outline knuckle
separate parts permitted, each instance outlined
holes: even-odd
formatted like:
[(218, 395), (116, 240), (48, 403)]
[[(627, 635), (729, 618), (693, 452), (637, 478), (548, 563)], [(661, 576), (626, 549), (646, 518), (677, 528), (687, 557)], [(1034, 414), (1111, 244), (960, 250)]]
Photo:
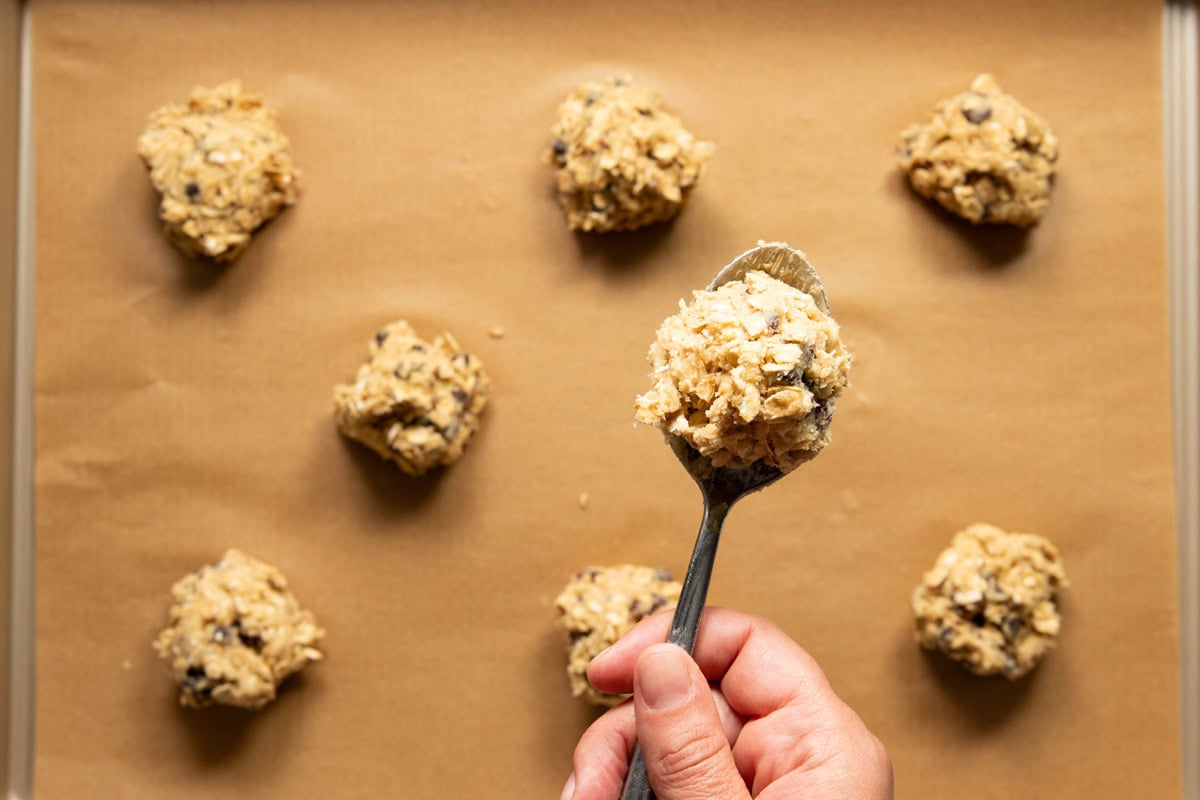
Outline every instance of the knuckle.
[(696, 784), (707, 785), (716, 783), (720, 777), (719, 772), (720, 756), (727, 745), (723, 735), (719, 737), (710, 732), (687, 731), (672, 737), (665, 742), (655, 757), (656, 774), (671, 785), (686, 784), (690, 786)]

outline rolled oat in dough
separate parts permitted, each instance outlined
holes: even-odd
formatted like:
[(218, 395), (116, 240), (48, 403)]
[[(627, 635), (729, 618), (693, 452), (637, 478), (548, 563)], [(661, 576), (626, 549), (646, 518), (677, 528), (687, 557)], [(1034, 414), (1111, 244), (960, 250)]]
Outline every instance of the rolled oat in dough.
[(232, 548), (218, 561), (180, 579), (173, 585), (168, 627), (161, 632), (154, 643), (155, 651), (165, 660), (180, 689), (179, 704), (199, 708), (217, 704), (258, 710), (275, 699), (278, 686), (287, 678), (323, 655), (317, 644), (324, 634), (311, 612), (302, 609), (278, 569)]
[(613, 706), (626, 697), (597, 691), (587, 680), (586, 671), (593, 658), (614, 643), (643, 618), (659, 610), (674, 607), (678, 602), (681, 586), (662, 570), (633, 564), (609, 567), (588, 567), (576, 573), (555, 601), (560, 614), (559, 624), (570, 635), (567, 670), (573, 697), (582, 697), (592, 705)]
[(669, 219), (682, 209), (716, 148), (712, 143), (698, 140), (681, 125), (679, 118), (665, 111), (660, 95), (625, 76), (585, 83), (570, 92), (559, 108), (559, 119), (552, 129), (555, 138), (545, 160), (556, 167), (558, 195), (570, 229), (595, 232), (630, 230)]
[(1059, 554), (1048, 540), (1035, 534), (1006, 532), (992, 525), (976, 523), (959, 532), (913, 592), (912, 601), (918, 643), (927, 650), (940, 651), (977, 675), (1002, 675), (1017, 680), (1035, 667), (1054, 644), (1061, 627), (1057, 603), (1058, 589), (1069, 585)]
[(1058, 155), (1058, 141), (1042, 119), (1000, 88), (990, 75), (978, 76), (966, 92), (939, 102), (928, 122), (905, 129), (898, 147), (898, 161), (916, 192), (941, 204), (947, 210), (974, 223), (1006, 223), (1028, 228), (1040, 220), (1047, 208)]
[(275, 111), (264, 107), (259, 96), (245, 93), (236, 79), (211, 88), (196, 87), (186, 105), (167, 105), (152, 113), (138, 144), (138, 153), (145, 162), (153, 185), (162, 194), (158, 213), (169, 239), (185, 254), (222, 262), (231, 262), (248, 246), (254, 231), (277, 214), (281, 208), (296, 203), (296, 175), (288, 149), (290, 143), (277, 124)]
[(635, 420), (661, 428), (667, 435), (678, 435), (717, 466), (744, 467), (759, 460), (787, 472), (815, 456), (828, 443), (830, 422), (837, 400), (847, 386), (851, 357), (841, 342), (837, 323), (818, 308), (812, 297), (758, 270), (714, 290), (695, 291), (692, 304), (680, 303), (680, 311), (663, 322), (649, 351), (654, 386), (635, 401)]
[(406, 321), (396, 321), (379, 331), (369, 345), (369, 358), (359, 369), (354, 383), (336, 386), (334, 396), (336, 419), (341, 432), (398, 465), (405, 473), (417, 477), (435, 468), (452, 464), (462, 456), (467, 442), (479, 426), (479, 418), (488, 400), (490, 381), (479, 358), (463, 351), (448, 332), (430, 342), (421, 339)]

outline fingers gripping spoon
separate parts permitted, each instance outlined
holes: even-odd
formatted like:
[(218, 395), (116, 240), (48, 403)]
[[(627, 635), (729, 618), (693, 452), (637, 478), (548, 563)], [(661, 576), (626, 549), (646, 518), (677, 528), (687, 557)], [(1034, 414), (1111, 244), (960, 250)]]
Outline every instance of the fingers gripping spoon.
[[(703, 517), (667, 641), (692, 652), (710, 581), (723, 522), (731, 507), (740, 499), (775, 482), (785, 474), (777, 467), (758, 461), (743, 467), (716, 466), (678, 435), (669, 435), (668, 445), (701, 490), (704, 506)], [(718, 274), (706, 289), (714, 290), (726, 283), (743, 279), (749, 272), (761, 271), (811, 296), (822, 313), (829, 314), (827, 298), (818, 275), (802, 253), (782, 243), (761, 243), (735, 259)], [(635, 750), (621, 800), (652, 800), (654, 795), (650, 785), (640, 743)]]

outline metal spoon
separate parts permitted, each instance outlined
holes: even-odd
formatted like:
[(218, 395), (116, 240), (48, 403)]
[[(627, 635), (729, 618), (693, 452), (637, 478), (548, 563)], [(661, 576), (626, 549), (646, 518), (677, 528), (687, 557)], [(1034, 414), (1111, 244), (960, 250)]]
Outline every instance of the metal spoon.
[[(741, 498), (778, 480), (784, 473), (778, 468), (759, 461), (742, 468), (714, 467), (709, 458), (700, 454), (680, 436), (668, 436), (670, 448), (700, 488), (704, 503), (704, 514), (667, 641), (692, 652), (709, 585), (723, 522), (731, 507)], [(726, 283), (742, 279), (750, 272), (760, 270), (810, 295), (824, 313), (829, 314), (828, 302), (820, 279), (803, 254), (784, 243), (761, 243), (740, 255), (722, 270), (706, 288), (711, 291)], [(635, 750), (622, 796), (623, 800), (654, 800), (640, 743)]]

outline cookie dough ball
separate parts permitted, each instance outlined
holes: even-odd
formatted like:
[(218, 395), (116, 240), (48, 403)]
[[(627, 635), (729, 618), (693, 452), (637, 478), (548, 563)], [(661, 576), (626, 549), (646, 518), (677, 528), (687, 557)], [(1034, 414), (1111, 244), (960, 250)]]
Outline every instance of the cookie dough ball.
[(463, 351), (448, 332), (430, 342), (420, 339), (406, 321), (395, 321), (379, 331), (369, 346), (369, 360), (359, 368), (355, 383), (336, 386), (334, 398), (337, 423), (342, 434), (363, 444), (399, 466), (407, 475), (419, 476), (435, 468), (451, 465), (461, 457), (468, 441), (478, 427), (480, 415), (488, 400), (490, 381), (479, 358)]
[(586, 671), (593, 658), (614, 643), (644, 617), (662, 609), (674, 607), (678, 602), (681, 586), (662, 570), (644, 566), (622, 565), (610, 567), (588, 567), (577, 572), (554, 602), (560, 613), (559, 624), (570, 636), (567, 671), (573, 697), (582, 697), (592, 705), (611, 706), (622, 701), (626, 696), (599, 692), (587, 680)]
[(196, 709), (216, 704), (259, 710), (275, 699), (278, 686), (287, 678), (323, 656), (317, 645), (325, 632), (317, 626), (313, 613), (301, 608), (278, 569), (232, 548), (216, 563), (189, 574), (173, 585), (168, 627), (161, 632), (154, 643), (155, 651), (166, 661), (180, 689), (179, 703)]
[(1056, 603), (1057, 589), (1069, 585), (1057, 550), (1045, 537), (1024, 533), (1009, 533), (988, 524), (976, 523), (956, 534), (949, 548), (943, 551), (912, 595), (918, 643), (926, 649), (940, 651), (976, 675), (1002, 675), (1014, 680), (1030, 672), (1054, 644), (1060, 629), (1060, 618)]
[(630, 230), (671, 218), (681, 210), (716, 148), (712, 143), (698, 140), (681, 125), (679, 118), (665, 111), (659, 94), (632, 82), (629, 77), (617, 77), (583, 84), (570, 93), (559, 108), (559, 120), (552, 130), (555, 138), (546, 159), (556, 167), (559, 200), (572, 230), (599, 232)]
[(696, 291), (691, 305), (681, 302), (679, 312), (663, 321), (648, 355), (655, 385), (635, 401), (635, 420), (661, 428), (666, 434), (680, 436), (716, 466), (745, 467), (759, 460), (786, 472), (811, 459), (830, 441), (829, 426), (837, 399), (847, 386), (851, 357), (840, 340), (838, 324), (818, 307), (812, 297), (758, 270), (741, 281), (726, 283), (714, 291)]
[(987, 74), (977, 77), (968, 92), (941, 101), (926, 124), (912, 126), (903, 132), (897, 158), (916, 192), (941, 204), (947, 210), (974, 223), (1005, 223), (1026, 227), (1036, 224), (1047, 210), (1059, 143), (1044, 121), (1000, 88)]
[(288, 151), (289, 143), (276, 122), (276, 112), (263, 107), (260, 97), (244, 92), (236, 79), (211, 88), (196, 88), (186, 105), (166, 105), (150, 115), (148, 127), (138, 141), (138, 152), (146, 164), (154, 187), (161, 193), (159, 215), (169, 239), (185, 254), (222, 262), (232, 262), (250, 243), (252, 233), (286, 206), (296, 203), (296, 173)]

